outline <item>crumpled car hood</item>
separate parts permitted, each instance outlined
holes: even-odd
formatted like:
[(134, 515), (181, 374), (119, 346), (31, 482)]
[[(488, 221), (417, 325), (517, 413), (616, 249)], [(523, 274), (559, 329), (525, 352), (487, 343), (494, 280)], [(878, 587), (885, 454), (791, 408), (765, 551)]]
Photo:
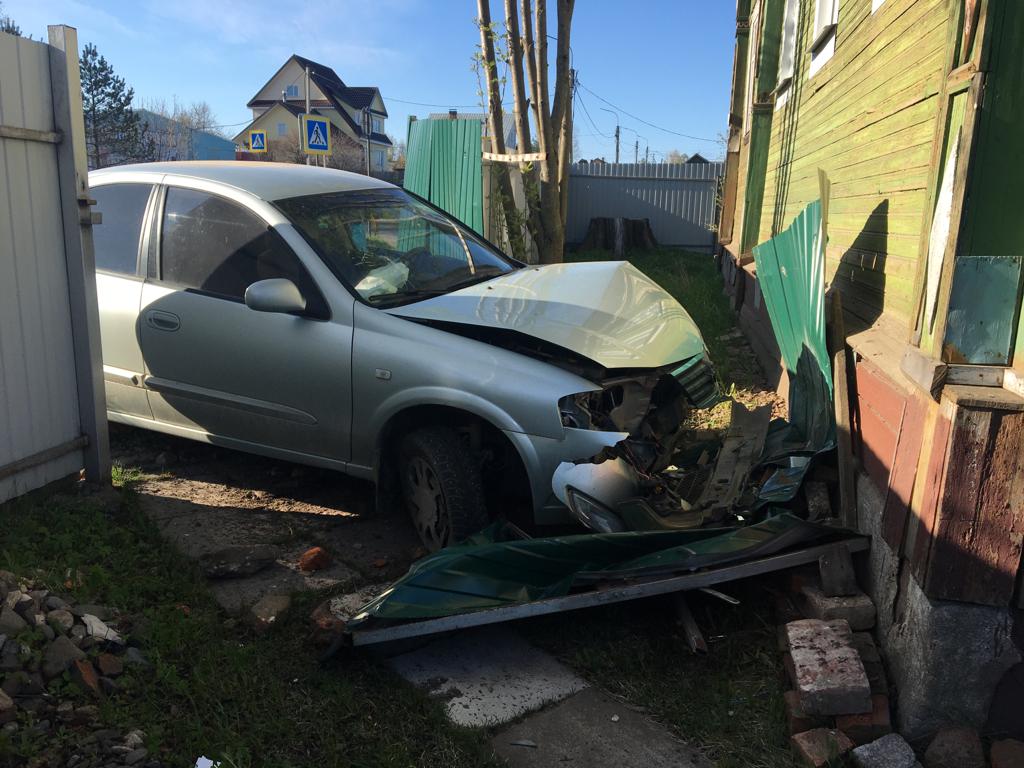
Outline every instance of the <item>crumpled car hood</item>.
[(702, 353), (705, 347), (700, 332), (688, 313), (672, 296), (628, 262), (606, 261), (529, 267), (451, 293), (387, 311), (395, 315), (419, 320), (465, 324), (514, 330), (568, 349), (607, 368), (653, 368), (675, 363)]

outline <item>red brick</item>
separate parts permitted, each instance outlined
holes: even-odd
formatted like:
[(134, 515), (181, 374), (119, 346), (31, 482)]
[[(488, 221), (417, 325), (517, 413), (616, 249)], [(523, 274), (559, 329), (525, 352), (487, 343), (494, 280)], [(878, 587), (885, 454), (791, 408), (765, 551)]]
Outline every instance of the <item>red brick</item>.
[(308, 550), (301, 555), (298, 562), (298, 566), (301, 571), (308, 572), (320, 570), (328, 567), (331, 563), (331, 557), (328, 551), (322, 547), (317, 546)]
[(990, 755), (992, 768), (1024, 768), (1024, 742), (1012, 739), (1007, 739), (993, 742)]
[(97, 674), (91, 663), (87, 660), (75, 660), (70, 669), (70, 674), (72, 681), (78, 685), (85, 692), (90, 693), (97, 698), (101, 697), (101, 690)]
[(854, 746), (848, 737), (840, 731), (826, 728), (817, 728), (791, 737), (791, 746), (795, 756), (798, 761), (809, 768), (822, 768), (838, 758), (846, 755)]
[(804, 712), (800, 704), (798, 692), (790, 690), (784, 693), (784, 700), (788, 734), (791, 736), (829, 725), (827, 717), (810, 715)]
[(828, 715), (851, 714), (870, 712), (872, 708), (870, 685), (862, 662), (857, 652), (852, 646), (852, 634), (848, 623), (842, 619), (827, 621), (808, 619), (787, 624), (795, 685), (803, 710), (809, 714)]
[(873, 708), (871, 713), (836, 716), (836, 727), (843, 731), (858, 746), (872, 742), (892, 732), (889, 702), (887, 695), (875, 695), (871, 696)]
[(117, 657), (110, 653), (103, 653), (98, 656), (96, 660), (96, 665), (99, 671), (100, 675), (113, 678), (122, 674), (124, 669), (123, 662)]

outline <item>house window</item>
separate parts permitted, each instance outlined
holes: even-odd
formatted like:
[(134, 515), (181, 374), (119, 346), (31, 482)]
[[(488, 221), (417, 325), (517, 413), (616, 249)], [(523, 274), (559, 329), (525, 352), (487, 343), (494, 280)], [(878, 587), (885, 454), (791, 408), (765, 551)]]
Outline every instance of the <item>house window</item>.
[(833, 32), (838, 21), (838, 0), (815, 0), (815, 8), (814, 25), (811, 50), (815, 50), (825, 42), (827, 36)]
[(745, 105), (743, 125), (744, 134), (749, 134), (752, 122), (752, 106), (758, 97), (755, 92), (756, 74), (760, 44), (761, 28), (760, 20), (761, 4), (756, 2), (749, 19), (749, 33), (748, 54), (745, 89)]
[(383, 121), (378, 118), (372, 118), (372, 132), (377, 133), (383, 133)]
[(380, 150), (374, 150), (374, 163), (377, 169), (382, 170), (384, 169), (385, 159), (385, 155), (384, 151)]
[(299, 94), (299, 89), (298, 85), (288, 85), (286, 88), (286, 98), (298, 98)]
[(811, 50), (811, 59), (808, 74), (810, 79), (833, 57), (836, 39), (836, 28), (838, 20), (838, 0), (816, 0), (815, 5), (814, 34)]
[(796, 35), (799, 15), (799, 0), (786, 0), (784, 11), (777, 88), (779, 94), (790, 85), (795, 69)]
[(288, 131), (287, 124), (283, 122), (279, 122), (277, 125), (277, 136), (283, 136), (287, 135)]

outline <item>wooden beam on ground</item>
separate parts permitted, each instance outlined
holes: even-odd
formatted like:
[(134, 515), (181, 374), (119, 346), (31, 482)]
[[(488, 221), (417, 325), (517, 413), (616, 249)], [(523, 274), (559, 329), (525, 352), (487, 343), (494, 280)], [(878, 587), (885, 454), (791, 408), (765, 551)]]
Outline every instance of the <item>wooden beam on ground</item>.
[(842, 306), (841, 294), (834, 290), (831, 295), (830, 310), (831, 320), (830, 349), (833, 373), (834, 407), (836, 427), (837, 455), (839, 475), (840, 504), (839, 517), (845, 528), (857, 529), (855, 470), (852, 448), (851, 412), (845, 325)]
[(694, 653), (706, 654), (708, 649), (705, 639), (691, 612), (686, 599), (685, 593), (679, 593), (672, 598), (675, 606), (677, 624), (681, 627), (691, 650)]
[(848, 596), (858, 594), (859, 590), (853, 566), (852, 557), (848, 549), (840, 545), (835, 545), (824, 554), (820, 556), (818, 562), (821, 579), (822, 591), (828, 597)]

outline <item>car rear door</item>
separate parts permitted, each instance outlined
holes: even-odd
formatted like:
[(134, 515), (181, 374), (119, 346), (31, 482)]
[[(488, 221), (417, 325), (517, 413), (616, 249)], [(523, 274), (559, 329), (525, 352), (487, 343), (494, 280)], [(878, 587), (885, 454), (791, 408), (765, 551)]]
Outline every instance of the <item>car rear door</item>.
[(92, 187), (91, 194), (96, 202), (92, 209), (100, 214), (100, 221), (92, 230), (96, 269), (96, 279), (107, 409), (110, 417), (116, 420), (129, 420), (123, 417), (152, 418), (143, 382), (144, 367), (137, 326), (143, 286), (143, 254), (148, 243), (147, 212), (151, 208), (155, 187), (153, 183), (110, 183)]
[[(348, 460), (351, 416), (351, 307), (347, 314), (334, 312), (303, 262), (278, 231), (241, 200), (199, 188), (168, 186), (160, 204), (159, 247), (143, 290), (140, 329), (151, 407), (157, 421), (246, 443), (236, 446), (258, 451), (268, 448), (338, 461)], [(255, 281), (283, 277), (295, 283), (307, 300), (307, 311), (302, 316), (250, 310), (244, 303), (244, 290)]]

